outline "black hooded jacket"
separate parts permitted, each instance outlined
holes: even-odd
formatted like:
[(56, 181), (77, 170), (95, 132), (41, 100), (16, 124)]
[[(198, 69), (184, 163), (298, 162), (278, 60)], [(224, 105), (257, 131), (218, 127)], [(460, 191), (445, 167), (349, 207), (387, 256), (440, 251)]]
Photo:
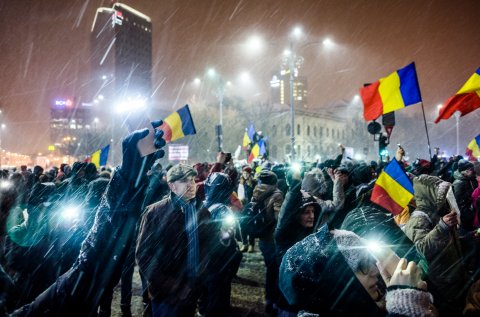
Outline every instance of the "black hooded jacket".
[(314, 231), (314, 228), (304, 228), (299, 222), (299, 217), (304, 210), (309, 204), (315, 207), (314, 213), (315, 217), (314, 221), (317, 221), (320, 213), (320, 207), (314, 198), (301, 190), (301, 181), (293, 180), (285, 199), (282, 205), (274, 235), (276, 246), (277, 262), (280, 263), (286, 251), (295, 243), (303, 239)]

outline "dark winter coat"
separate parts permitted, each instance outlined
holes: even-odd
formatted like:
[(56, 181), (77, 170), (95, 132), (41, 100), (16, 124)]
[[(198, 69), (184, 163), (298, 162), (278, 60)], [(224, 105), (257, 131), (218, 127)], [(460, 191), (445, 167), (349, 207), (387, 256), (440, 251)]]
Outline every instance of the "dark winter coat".
[(280, 264), (284, 254), (295, 243), (303, 239), (314, 231), (314, 228), (304, 228), (299, 222), (299, 218), (306, 206), (311, 205), (315, 207), (315, 222), (318, 218), (320, 213), (320, 207), (314, 198), (301, 190), (301, 181), (293, 180), (285, 199), (282, 205), (278, 219), (274, 235), (276, 246), (277, 262)]
[(136, 225), (141, 213), (140, 207), (143, 200), (144, 186), (136, 187), (123, 176), (117, 168), (108, 186), (97, 211), (94, 224), (83, 243), (78, 258), (70, 270), (58, 278), (57, 281), (31, 303), (22, 307), (10, 315), (16, 317), (61, 316), (82, 317), (96, 315), (96, 310), (105, 290), (112, 288), (117, 284), (121, 275), (124, 262), (134, 237)]
[(453, 183), (453, 189), (456, 201), (461, 213), (461, 225), (464, 230), (469, 231), (474, 229), (473, 223), (474, 215), (474, 211), (472, 201), (472, 192), (476, 189), (478, 185), (477, 181), (474, 177), (468, 178), (459, 171), (455, 171), (454, 176), (455, 180)]
[(273, 241), (275, 228), (277, 223), (277, 219), (283, 202), (283, 194), (275, 185), (259, 184), (254, 189), (252, 197), (252, 201), (257, 202), (261, 202), (266, 210), (266, 214), (268, 219), (268, 223), (272, 223), (270, 227), (260, 239), (266, 241)]
[[(174, 201), (180, 198), (171, 192), (171, 195), (148, 207), (142, 218), (137, 241), (136, 256), (140, 271), (148, 281), (148, 288), (151, 299), (157, 302), (172, 301), (168, 304), (192, 303), (198, 296), (200, 281), (191, 279), (187, 271), (187, 234), (185, 230), (185, 215), (180, 205)], [(215, 229), (210, 221), (210, 214), (207, 208), (198, 208), (197, 214), (198, 220), (198, 234), (200, 251), (199, 276), (205, 275), (209, 258), (207, 255)]]

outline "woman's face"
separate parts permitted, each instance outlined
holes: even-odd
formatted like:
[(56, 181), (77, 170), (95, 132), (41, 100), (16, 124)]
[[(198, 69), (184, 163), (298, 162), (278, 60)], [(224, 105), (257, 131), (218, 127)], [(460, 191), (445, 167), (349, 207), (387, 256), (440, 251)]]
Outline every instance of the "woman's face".
[(300, 223), (303, 227), (308, 228), (312, 228), (314, 225), (314, 214), (315, 208), (312, 206), (307, 206), (304, 211), (300, 214)]
[(384, 294), (379, 286), (379, 271), (373, 259), (367, 263), (362, 264), (360, 268), (355, 272), (357, 278), (368, 293), (375, 302), (378, 302), (382, 300), (384, 296)]

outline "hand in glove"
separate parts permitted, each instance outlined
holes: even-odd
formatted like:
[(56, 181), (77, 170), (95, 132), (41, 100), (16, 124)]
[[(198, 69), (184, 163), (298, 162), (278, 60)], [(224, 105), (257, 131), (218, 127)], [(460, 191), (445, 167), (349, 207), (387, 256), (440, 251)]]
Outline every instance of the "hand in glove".
[(138, 186), (155, 160), (163, 157), (165, 153), (161, 148), (165, 146), (166, 142), (163, 138), (163, 130), (156, 130), (163, 123), (162, 120), (157, 121), (151, 122), (155, 132), (154, 139), (154, 146), (159, 150), (142, 158), (138, 150), (137, 145), (138, 141), (148, 135), (149, 131), (147, 128), (135, 131), (128, 135), (122, 142), (123, 157), (121, 166), (119, 171), (132, 187), (138, 187)]

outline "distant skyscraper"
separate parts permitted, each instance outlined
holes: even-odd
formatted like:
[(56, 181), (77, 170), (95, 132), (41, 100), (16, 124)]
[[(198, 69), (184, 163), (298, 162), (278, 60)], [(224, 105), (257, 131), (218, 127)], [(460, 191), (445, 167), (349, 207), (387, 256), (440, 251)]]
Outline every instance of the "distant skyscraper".
[[(276, 104), (285, 105), (290, 105), (290, 74), (288, 70), (283, 70), (279, 73), (274, 73), (270, 82), (272, 103)], [(294, 101), (296, 109), (303, 109), (308, 108), (307, 97), (307, 92), (308, 88), (307, 83), (307, 79), (304, 77), (294, 77)]]
[(84, 104), (79, 104), (73, 99), (58, 99), (53, 102), (50, 109), (50, 138), (55, 148), (59, 150), (61, 154), (79, 156), (88, 155), (95, 150), (95, 145), (91, 142), (92, 135), (95, 131), (91, 106)]
[[(92, 100), (97, 100), (101, 94), (104, 100), (98, 103), (105, 124), (111, 128), (103, 131), (110, 131), (110, 140), (112, 145), (110, 151), (110, 164), (115, 165), (117, 161), (115, 153), (120, 151), (120, 139), (125, 133), (125, 127), (122, 123), (127, 123), (126, 128), (132, 130), (144, 127), (145, 109), (140, 109), (149, 103), (152, 92), (152, 28), (151, 19), (146, 15), (124, 4), (116, 3), (110, 8), (98, 8), (91, 30), (92, 72)], [(114, 118), (118, 110), (127, 111), (120, 120)]]
[(139, 99), (148, 100), (151, 95), (152, 53), (152, 25), (149, 17), (124, 4), (115, 3), (112, 8), (98, 8), (96, 14), (91, 31), (92, 67), (94, 79), (101, 79), (101, 84), (93, 92), (95, 97), (100, 94), (110, 101), (117, 103), (128, 99), (135, 100)]

